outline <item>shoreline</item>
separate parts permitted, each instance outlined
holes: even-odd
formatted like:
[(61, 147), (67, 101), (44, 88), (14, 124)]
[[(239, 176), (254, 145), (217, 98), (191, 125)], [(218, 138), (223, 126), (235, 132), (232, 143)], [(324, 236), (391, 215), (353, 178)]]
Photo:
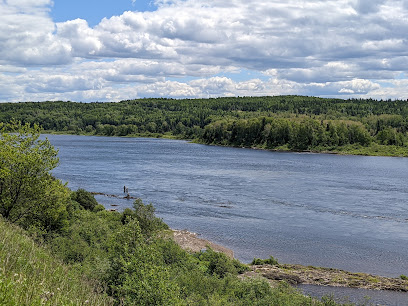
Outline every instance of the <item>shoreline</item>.
[[(379, 150), (384, 148), (395, 149), (399, 148), (404, 149), (402, 147), (390, 146), (376, 144), (370, 147), (375, 151), (364, 151), (364, 148), (371, 148), (369, 147), (361, 147), (363, 146), (353, 148), (353, 145), (350, 145), (351, 151), (321, 150), (323, 151), (311, 150), (307, 150), (299, 151), (286, 149), (274, 148), (276, 149), (257, 147), (256, 146), (250, 147), (246, 147), (229, 145), (215, 144), (209, 144), (193, 139), (186, 139), (171, 135), (161, 134), (147, 134), (119, 136), (117, 135), (112, 136), (81, 133), (79, 134), (66, 132), (45, 130), (42, 134), (47, 135), (59, 135), (82, 136), (108, 137), (131, 138), (145, 138), (160, 139), (179, 140), (186, 141), (190, 143), (212, 146), (235, 148), (250, 149), (264, 151), (284, 153), (314, 154), (319, 154), (342, 155), (361, 156), (384, 157), (394, 157), (401, 158), (408, 157), (408, 150), (406, 149), (402, 154), (386, 152)], [(358, 152), (355, 150), (363, 150), (362, 152)]]
[(248, 276), (260, 275), (271, 282), (281, 281), (283, 280), (292, 285), (312, 285), (330, 287), (356, 288), (361, 289), (391, 291), (404, 292), (408, 292), (408, 281), (398, 278), (385, 277), (366, 273), (358, 273), (332, 268), (305, 266), (297, 264), (278, 264), (276, 265), (250, 265), (251, 271), (247, 272)]
[[(267, 264), (259, 265), (249, 265), (250, 270), (240, 275), (241, 278), (262, 278), (268, 281), (272, 286), (276, 286), (280, 281), (285, 281), (293, 286), (302, 284), (307, 285), (313, 285), (329, 287), (358, 288), (362, 289), (392, 291), (403, 292), (408, 292), (408, 280), (404, 280), (400, 278), (385, 277), (366, 273), (358, 273), (345, 271), (340, 269), (298, 265), (300, 264), (281, 264), (271, 265)], [(230, 249), (205, 239), (199, 238), (197, 233), (191, 232), (185, 229), (181, 230), (171, 229), (174, 241), (185, 250), (193, 252), (199, 252), (205, 250), (208, 246), (215, 251), (225, 253), (229, 258), (234, 258), (234, 252)]]
[[(354, 156), (377, 157), (387, 157), (404, 158), (408, 157), (408, 151), (403, 154), (372, 154), (375, 153), (380, 153), (382, 152), (375, 151), (370, 153), (368, 152), (362, 152), (360, 153), (352, 151), (348, 151), (324, 150), (320, 151), (316, 150), (303, 150), (301, 151), (285, 149), (277, 148), (271, 149), (273, 148), (266, 148), (254, 146), (247, 146), (249, 147), (241, 146), (228, 145), (216, 144), (208, 144), (203, 142), (191, 140), (186, 140), (192, 143), (211, 146), (220, 147), (232, 148), (245, 149), (249, 149), (263, 151), (283, 153), (309, 154), (326, 154), (331, 155), (350, 156)], [(376, 144), (377, 148), (382, 148), (387, 147), (384, 145), (380, 145)], [(360, 147), (358, 148), (354, 148), (354, 150), (358, 150), (364, 148), (370, 148), (368, 147)], [(184, 140), (186, 139), (174, 139), (177, 140)], [(394, 148), (396, 146), (388, 146)]]

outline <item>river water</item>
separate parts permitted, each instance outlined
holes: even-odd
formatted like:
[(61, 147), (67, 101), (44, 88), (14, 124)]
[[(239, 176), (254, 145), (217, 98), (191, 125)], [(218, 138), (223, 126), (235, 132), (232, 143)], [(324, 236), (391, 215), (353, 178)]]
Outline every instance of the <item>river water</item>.
[[(73, 189), (82, 188), (90, 191), (123, 196), (123, 185), (128, 187), (131, 196), (139, 197), (146, 203), (153, 203), (159, 216), (172, 228), (189, 230), (200, 233), (202, 237), (233, 249), (236, 257), (244, 262), (249, 262), (255, 257), (266, 258), (272, 255), (281, 262), (330, 267), (394, 277), (408, 273), (408, 158), (349, 156), (322, 154), (281, 153), (247, 149), (207, 146), (180, 141), (161, 139), (47, 135), (53, 145), (59, 149), (60, 164), (52, 173), (64, 181)], [(132, 201), (101, 196), (96, 199), (107, 208), (123, 209), (132, 206)]]

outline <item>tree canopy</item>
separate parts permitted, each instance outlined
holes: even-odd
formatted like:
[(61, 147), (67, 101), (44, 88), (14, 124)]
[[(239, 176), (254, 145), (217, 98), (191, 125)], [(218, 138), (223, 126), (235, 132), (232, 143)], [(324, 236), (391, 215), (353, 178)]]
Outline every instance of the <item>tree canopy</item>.
[(37, 124), (32, 127), (28, 124), (23, 124), (14, 122), (9, 124), (0, 124), (0, 214), (11, 222), (19, 224), (25, 228), (35, 228), (44, 231), (56, 230), (63, 227), (66, 213), (66, 209), (69, 198), (69, 192), (60, 181), (51, 176), (50, 171), (57, 166), (58, 162), (57, 152), (48, 140), (40, 140), (40, 129)]

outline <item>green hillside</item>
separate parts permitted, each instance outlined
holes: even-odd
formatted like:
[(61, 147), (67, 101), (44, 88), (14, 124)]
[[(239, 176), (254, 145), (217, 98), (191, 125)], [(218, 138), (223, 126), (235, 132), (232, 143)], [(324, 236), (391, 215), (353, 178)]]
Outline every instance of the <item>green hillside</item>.
[(90, 281), (85, 279), (82, 274), (66, 265), (62, 261), (55, 258), (45, 246), (41, 246), (34, 242), (32, 238), (28, 236), (26, 232), (20, 228), (7, 222), (0, 216), (0, 305), (83, 305), (87, 304), (92, 305), (113, 305), (113, 299), (104, 294), (98, 292), (98, 287)]

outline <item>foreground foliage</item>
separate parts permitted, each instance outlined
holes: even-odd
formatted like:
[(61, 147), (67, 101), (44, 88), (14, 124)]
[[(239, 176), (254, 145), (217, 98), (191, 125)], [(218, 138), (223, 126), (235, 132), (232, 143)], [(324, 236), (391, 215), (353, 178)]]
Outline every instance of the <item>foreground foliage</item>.
[(51, 231), (58, 231), (65, 225), (67, 216), (67, 206), (69, 199), (69, 192), (61, 183), (50, 175), (49, 171), (56, 167), (58, 163), (57, 152), (47, 140), (39, 140), (40, 128), (36, 125), (31, 128), (29, 124), (22, 125), (21, 123), (0, 124), (0, 215), (11, 222), (18, 224), (26, 229), (34, 230), (40, 234)]
[(97, 287), (88, 280), (83, 279), (81, 273), (70, 268), (54, 257), (43, 247), (39, 246), (21, 229), (10, 224), (0, 217), (0, 305), (82, 305), (86, 304), (93, 305), (113, 305), (113, 300), (105, 294), (97, 293)]

